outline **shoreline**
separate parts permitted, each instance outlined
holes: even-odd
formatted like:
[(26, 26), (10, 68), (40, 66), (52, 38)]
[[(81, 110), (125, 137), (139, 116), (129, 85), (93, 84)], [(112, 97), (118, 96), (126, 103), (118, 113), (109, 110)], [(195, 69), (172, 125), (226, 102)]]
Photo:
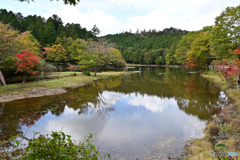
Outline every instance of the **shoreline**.
[(69, 77), (62, 77), (58, 79), (45, 80), (41, 80), (37, 82), (31, 82), (23, 84), (11, 84), (4, 86), (0, 86), (0, 103), (3, 103), (27, 98), (31, 98), (47, 96), (54, 95), (62, 94), (67, 92), (67, 89), (81, 87), (87, 84), (92, 83), (96, 80), (105, 79), (110, 78), (108, 77), (124, 76), (132, 74), (142, 72), (140, 71), (133, 71), (129, 72), (107, 72), (97, 73), (97, 77), (91, 76), (86, 76), (82, 75), (79, 71), (77, 76)]
[[(213, 157), (210, 156), (210, 152), (214, 151), (215, 152), (238, 152), (240, 155), (240, 113), (239, 115), (240, 107), (240, 92), (236, 89), (228, 89), (228, 85), (226, 81), (221, 79), (218, 75), (203, 75), (203, 74), (199, 76), (201, 76), (208, 79), (223, 90), (224, 90), (226, 94), (229, 98), (233, 99), (233, 103), (230, 104), (224, 107), (221, 112), (217, 116), (216, 114), (212, 116), (212, 120), (207, 124), (204, 130), (204, 137), (199, 139), (195, 139), (191, 141), (189, 145), (186, 145), (186, 149), (187, 155), (183, 158), (190, 159), (204, 159), (209, 160), (213, 158), (217, 158), (217, 156)], [(222, 144), (226, 145), (229, 149), (222, 149), (215, 146), (218, 144)], [(232, 157), (233, 159), (237, 159), (236, 157)]]
[(125, 65), (128, 67), (159, 67), (174, 68), (184, 68), (184, 65), (164, 65), (150, 64), (131, 64), (129, 63)]

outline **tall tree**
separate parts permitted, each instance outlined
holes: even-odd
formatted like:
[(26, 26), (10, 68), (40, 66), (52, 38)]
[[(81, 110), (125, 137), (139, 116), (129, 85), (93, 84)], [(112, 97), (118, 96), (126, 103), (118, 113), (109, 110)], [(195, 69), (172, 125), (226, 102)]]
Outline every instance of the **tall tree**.
[(197, 32), (193, 31), (191, 32), (190, 32), (186, 35), (184, 35), (179, 43), (176, 48), (175, 55), (176, 60), (178, 64), (182, 64), (182, 65), (186, 63), (187, 61), (187, 51), (189, 51), (190, 50), (192, 41), (193, 41), (196, 34), (196, 33)]
[(55, 31), (53, 22), (49, 22), (46, 27), (45, 30), (44, 34), (45, 36), (45, 44), (53, 44), (54, 43), (57, 36), (56, 33), (56, 31)]
[(112, 49), (113, 45), (114, 44), (109, 44), (108, 42), (103, 39), (98, 39), (99, 42), (91, 41), (84, 41), (80, 42), (85, 46), (85, 49), (79, 49), (75, 48), (78, 50), (78, 57), (77, 57), (79, 65), (83, 67), (93, 67), (94, 71), (94, 75), (95, 77), (97, 73), (103, 65), (109, 64), (110, 62), (117, 61), (122, 58), (118, 51)]
[(215, 21), (215, 25), (213, 30), (212, 33), (213, 42), (212, 45), (213, 50), (212, 51), (217, 57), (219, 59), (223, 59), (221, 58), (232, 56), (228, 54), (226, 54), (229, 48), (230, 49), (236, 50), (235, 49), (240, 46), (240, 25), (239, 27), (240, 21), (240, 16), (239, 18), (240, 12), (240, 5), (236, 7), (228, 7), (222, 12), (220, 16), (216, 17)]
[(58, 35), (61, 33), (58, 33), (58, 28), (63, 25), (62, 19), (55, 14), (52, 15), (52, 20), (54, 24), (55, 30), (55, 31), (57, 34)]
[(40, 57), (40, 47), (39, 49), (40, 45), (38, 41), (37, 41), (29, 31), (25, 31), (27, 32), (24, 32), (18, 35), (18, 36), (15, 40), (15, 50), (19, 53), (25, 50), (27, 50), (27, 51), (32, 53), (33, 54), (38, 57)]
[(31, 31), (31, 33), (36, 39), (38, 36), (38, 31), (34, 23), (33, 22), (28, 26), (27, 31)]
[(166, 64), (176, 64), (175, 53), (176, 48), (177, 44), (173, 44), (175, 45), (172, 45), (170, 49), (169, 49), (165, 58)]
[(95, 25), (94, 25), (91, 31), (92, 31), (93, 36), (95, 37), (100, 34), (100, 32), (99, 28)]
[(210, 63), (210, 48), (211, 42), (210, 37), (211, 39), (211, 33), (209, 32), (201, 32), (197, 34), (196, 34), (194, 38), (194, 40), (191, 45), (191, 49), (187, 52), (187, 57), (191, 57), (191, 59), (194, 59), (196, 64), (196, 67), (205, 68), (207, 68)]
[(53, 45), (51, 48), (47, 49), (47, 55), (46, 59), (58, 65), (62, 62), (67, 60), (67, 51), (60, 45)]
[[(13, 54), (15, 51), (14, 41), (17, 35), (17, 31), (15, 31), (8, 25), (4, 25), (4, 24), (0, 22), (0, 67), (9, 57), (13, 56)], [(5, 85), (6, 85), (4, 78), (3, 74), (2, 76), (1, 67), (0, 70), (0, 78), (4, 86)]]

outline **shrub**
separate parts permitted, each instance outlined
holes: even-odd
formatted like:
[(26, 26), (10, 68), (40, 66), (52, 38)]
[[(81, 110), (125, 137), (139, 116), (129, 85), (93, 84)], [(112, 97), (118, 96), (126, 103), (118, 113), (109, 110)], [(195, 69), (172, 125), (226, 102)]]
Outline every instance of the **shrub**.
[(87, 67), (82, 73), (82, 75), (85, 75), (90, 76), (91, 75)]
[(89, 71), (87, 71), (86, 74), (88, 76), (90, 76), (91, 75)]
[[(66, 135), (62, 132), (53, 132), (51, 133), (49, 138), (48, 134), (47, 136), (42, 135), (39, 133), (34, 133), (34, 135), (33, 139), (28, 141), (28, 146), (24, 149), (19, 147), (21, 140), (20, 142), (16, 140), (16, 136), (12, 137), (11, 137), (9, 141), (6, 141), (0, 142), (0, 159), (30, 159), (28, 160), (35, 159), (49, 159), (64, 160), (87, 159), (98, 159), (97, 156), (99, 153), (95, 146), (95, 145), (92, 140), (93, 134), (92, 136), (91, 132), (85, 141), (78, 144), (74, 141), (71, 140), (71, 136), (70, 135)], [(13, 147), (12, 148), (8, 147), (9, 143), (13, 143)], [(35, 138), (36, 135), (39, 135), (38, 138)]]
[(44, 60), (41, 60), (39, 64), (39, 65), (38, 69), (40, 74), (38, 75), (41, 75), (42, 71), (44, 73), (44, 77), (42, 78), (45, 78), (52, 72), (56, 69), (56, 67), (50, 63), (48, 63)]

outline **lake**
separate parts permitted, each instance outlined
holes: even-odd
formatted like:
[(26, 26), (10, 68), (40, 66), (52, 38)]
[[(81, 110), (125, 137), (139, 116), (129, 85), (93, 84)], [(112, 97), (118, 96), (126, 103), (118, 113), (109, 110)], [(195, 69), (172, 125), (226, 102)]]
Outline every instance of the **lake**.
[[(95, 141), (100, 152), (100, 159), (106, 157), (108, 152), (113, 159), (167, 159), (168, 156), (180, 156), (185, 144), (190, 140), (203, 137), (203, 131), (212, 115), (220, 112), (223, 107), (230, 103), (229, 98), (225, 95), (223, 91), (211, 82), (193, 73), (189, 74), (187, 70), (172, 68), (161, 68), (155, 67), (151, 68), (145, 67), (141, 67), (141, 73), (129, 75), (131, 76), (117, 77), (98, 81), (80, 88), (70, 89), (65, 94), (35, 98), (31, 98), (0, 104), (0, 112), (2, 109), (2, 114), (0, 114), (0, 140), (7, 139), (11, 136), (20, 133), (25, 133), (27, 129), (26, 137), (31, 138), (34, 131), (44, 134), (48, 134), (52, 131), (62, 131), (72, 136), (72, 139), (83, 141), (85, 135), (92, 133)], [(137, 67), (130, 70), (139, 70)]]

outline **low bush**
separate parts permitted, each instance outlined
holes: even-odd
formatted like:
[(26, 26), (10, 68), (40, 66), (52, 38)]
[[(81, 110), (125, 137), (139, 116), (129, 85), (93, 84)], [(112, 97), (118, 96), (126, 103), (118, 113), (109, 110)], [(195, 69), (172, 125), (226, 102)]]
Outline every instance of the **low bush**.
[[(84, 142), (77, 143), (76, 141), (72, 141), (70, 135), (66, 135), (62, 132), (52, 132), (52, 134), (44, 136), (39, 133), (34, 133), (33, 139), (29, 140), (27, 148), (21, 148), (20, 145), (21, 141), (17, 141), (17, 136), (10, 137), (9, 141), (0, 141), (0, 159), (6, 160), (11, 159), (24, 159), (33, 160), (40, 159), (63, 160), (73, 160), (78, 159), (83, 160), (89, 159), (93, 160), (97, 160), (100, 154), (96, 148), (95, 144), (94, 144), (92, 139), (93, 135), (90, 133)], [(39, 134), (38, 138), (34, 137)]]

